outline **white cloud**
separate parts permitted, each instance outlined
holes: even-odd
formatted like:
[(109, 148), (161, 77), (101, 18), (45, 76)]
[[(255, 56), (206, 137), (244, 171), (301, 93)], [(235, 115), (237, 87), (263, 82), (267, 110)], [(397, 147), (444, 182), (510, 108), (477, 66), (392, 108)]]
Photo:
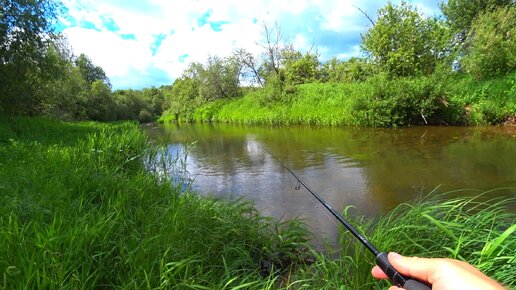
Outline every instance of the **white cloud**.
[(68, 28), (63, 31), (67, 36), (74, 49), (78, 52), (86, 54), (98, 65), (104, 68), (108, 76), (118, 76), (123, 74), (131, 69), (142, 70), (146, 68), (153, 61), (150, 57), (151, 52), (143, 43), (132, 39), (126, 40), (113, 32), (109, 31), (99, 31), (77, 27)]
[(350, 52), (345, 53), (341, 53), (336, 56), (339, 59), (348, 59), (355, 56), (359, 56), (361, 51), (360, 45), (354, 45), (350, 51)]
[[(272, 23), (276, 21), (281, 25), (286, 38), (291, 40), (299, 50), (306, 51), (314, 44), (318, 51), (349, 57), (360, 52), (358, 43), (338, 43), (332, 36), (359, 35), (367, 29), (367, 20), (364, 26), (364, 16), (353, 6), (356, 1), (348, 0), (291, 0), (277, 1), (273, 0), (255, 1), (227, 0), (182, 1), (160, 0), (135, 1), (115, 0), (97, 1), (93, 0), (63, 0), (69, 11), (70, 17), (61, 21), (67, 28), (63, 30), (76, 53), (85, 53), (98, 65), (103, 67), (115, 88), (125, 88), (133, 85), (142, 86), (141, 82), (135, 82), (135, 73), (144, 76), (148, 82), (155, 80), (170, 81), (178, 77), (191, 61), (204, 62), (209, 55), (228, 56), (234, 48), (244, 48), (256, 54), (260, 53), (260, 47), (255, 44), (262, 39), (261, 33), (263, 22)], [(209, 11), (209, 20), (220, 26), (221, 31), (215, 32), (209, 24), (199, 27), (197, 21)], [(362, 8), (384, 6), (376, 1), (368, 0), (356, 4)], [(106, 19), (111, 19), (120, 30), (110, 31), (105, 25)], [(154, 52), (152, 48), (161, 33), (166, 36)], [(148, 74), (161, 72), (168, 75), (152, 77)], [(84, 23), (92, 23), (96, 29), (86, 29)], [(421, 10), (432, 11), (431, 7), (420, 4)], [(317, 38), (325, 33), (334, 33), (326, 36), (317, 43)], [(123, 39), (122, 35), (134, 35), (134, 39), (128, 38)], [(165, 83), (148, 83), (144, 86), (161, 85)], [(368, 11), (373, 17), (377, 11)]]

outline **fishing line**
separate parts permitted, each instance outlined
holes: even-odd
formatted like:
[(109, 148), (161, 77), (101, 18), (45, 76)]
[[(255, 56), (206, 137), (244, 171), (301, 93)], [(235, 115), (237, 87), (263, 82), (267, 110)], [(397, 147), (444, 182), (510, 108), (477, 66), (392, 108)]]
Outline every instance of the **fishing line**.
[[(302, 186), (318, 200), (338, 221), (376, 257), (375, 262), (389, 278), (392, 283), (398, 287), (402, 287), (408, 290), (431, 290), (431, 288), (423, 282), (400, 274), (390, 263), (388, 260), (386, 252), (381, 252), (375, 247), (334, 209), (318, 194), (300, 179), (290, 168), (285, 165), (273, 154), (268, 150), (264, 148), (265, 151), (293, 176), (297, 181), (296, 190), (300, 189)], [(330, 218), (330, 220), (334, 220)]]

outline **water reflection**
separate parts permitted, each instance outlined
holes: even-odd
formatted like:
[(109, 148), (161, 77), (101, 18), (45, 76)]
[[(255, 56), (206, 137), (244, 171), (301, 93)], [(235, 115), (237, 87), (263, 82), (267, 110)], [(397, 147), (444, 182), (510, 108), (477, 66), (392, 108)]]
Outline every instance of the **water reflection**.
[[(193, 188), (202, 194), (231, 199), (242, 197), (255, 202), (257, 208), (265, 215), (286, 218), (303, 217), (317, 237), (328, 239), (331, 245), (335, 242), (337, 234), (336, 226), (327, 217), (325, 210), (313, 197), (303, 190), (295, 190), (296, 180), (274, 160), (267, 151), (271, 152), (338, 210), (353, 204), (359, 213), (371, 216), (380, 215), (400, 203), (428, 193), (438, 186), (440, 192), (465, 188), (487, 190), (500, 187), (516, 187), (516, 130), (508, 128), (420, 127), (401, 129), (327, 128), (293, 127), (253, 127), (202, 124), (198, 125), (173, 125), (146, 130), (154, 138), (166, 138), (170, 144), (168, 150), (173, 151), (182, 150), (188, 143), (197, 142), (187, 158), (187, 169), (195, 178)], [(516, 197), (516, 190), (507, 190), (495, 193)]]

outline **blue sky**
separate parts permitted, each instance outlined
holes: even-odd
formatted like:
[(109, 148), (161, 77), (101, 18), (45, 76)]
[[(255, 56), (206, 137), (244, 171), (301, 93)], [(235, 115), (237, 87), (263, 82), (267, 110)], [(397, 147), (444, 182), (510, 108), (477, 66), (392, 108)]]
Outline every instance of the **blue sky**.
[[(192, 61), (205, 62), (209, 55), (228, 56), (235, 48), (244, 48), (256, 55), (260, 55), (262, 48), (256, 44), (263, 39), (262, 32), (263, 23), (278, 23), (281, 27), (283, 38), (300, 51), (316, 50), (323, 61), (333, 56), (343, 59), (361, 55), (360, 46), (361, 34), (365, 33), (371, 26), (369, 22), (354, 5), (366, 11), (371, 17), (376, 18), (376, 11), (388, 1), (330, 0), (276, 0), (254, 1), (230, 0), (142, 0), (135, 1), (121, 0), (64, 0), (67, 12), (60, 20), (58, 28), (67, 38), (75, 54), (85, 53), (98, 65), (102, 67), (110, 79), (114, 89), (137, 89), (171, 84)], [(421, 13), (427, 16), (437, 16), (439, 12), (439, 1), (423, 0), (414, 0), (409, 2), (416, 6)]]

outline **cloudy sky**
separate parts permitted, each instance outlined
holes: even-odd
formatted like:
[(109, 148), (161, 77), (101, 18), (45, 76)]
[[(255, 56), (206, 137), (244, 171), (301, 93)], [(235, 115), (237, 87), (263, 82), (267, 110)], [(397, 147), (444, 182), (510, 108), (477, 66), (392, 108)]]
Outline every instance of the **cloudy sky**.
[[(312, 47), (319, 52), (322, 61), (334, 56), (344, 59), (361, 54), (359, 46), (361, 35), (370, 28), (370, 23), (356, 7), (360, 8), (376, 19), (376, 11), (388, 1), (360, 0), (272, 0), (256, 1), (232, 0), (63, 0), (67, 9), (65, 16), (61, 18), (58, 29), (66, 36), (76, 55), (84, 53), (90, 57), (95, 64), (103, 68), (110, 79), (114, 89), (140, 88), (171, 84), (192, 61), (204, 62), (209, 55), (227, 56), (236, 48), (244, 48), (258, 55), (262, 49), (256, 43), (261, 41), (263, 24), (278, 23), (286, 40), (294, 44), (295, 48), (301, 51), (306, 51)], [(439, 15), (438, 0), (413, 0), (409, 2), (417, 7), (422, 14), (429, 16)]]

